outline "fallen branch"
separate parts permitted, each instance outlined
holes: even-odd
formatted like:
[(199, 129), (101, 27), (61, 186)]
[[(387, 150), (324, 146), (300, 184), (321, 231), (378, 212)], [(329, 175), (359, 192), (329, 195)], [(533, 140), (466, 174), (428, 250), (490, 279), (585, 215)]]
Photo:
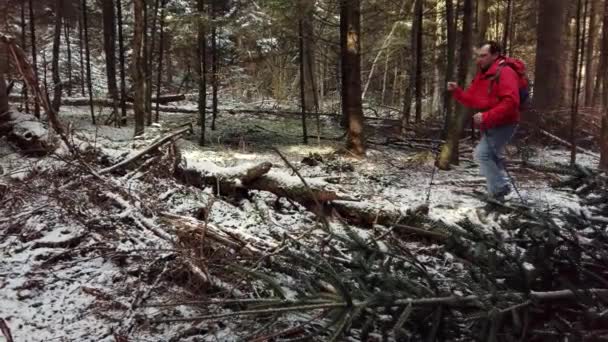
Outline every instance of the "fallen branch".
[[(544, 130), (540, 129), (540, 131), (542, 134), (567, 147), (572, 148), (572, 144)], [(581, 152), (599, 159), (599, 155), (591, 151), (590, 151), (578, 146), (576, 146), (577, 151)]]
[(133, 156), (105, 169), (100, 170), (98, 173), (100, 175), (114, 171), (123, 167), (137, 160), (143, 156), (155, 150), (166, 143), (173, 140), (175, 138), (180, 136), (186, 132), (192, 132), (192, 126), (184, 128), (170, 134), (158, 140), (147, 147), (138, 152)]

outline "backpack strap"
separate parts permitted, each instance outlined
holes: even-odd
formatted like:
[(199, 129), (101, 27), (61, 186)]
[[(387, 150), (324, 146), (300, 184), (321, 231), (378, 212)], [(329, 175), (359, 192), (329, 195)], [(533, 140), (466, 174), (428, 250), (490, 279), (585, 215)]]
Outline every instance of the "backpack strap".
[(493, 88), (494, 84), (498, 84), (498, 83), (500, 79), (500, 75), (502, 70), (506, 65), (505, 61), (501, 62), (497, 68), (496, 72), (492, 75), (487, 78), (488, 79), (490, 80), (490, 84), (488, 88), (488, 95), (490, 94)]

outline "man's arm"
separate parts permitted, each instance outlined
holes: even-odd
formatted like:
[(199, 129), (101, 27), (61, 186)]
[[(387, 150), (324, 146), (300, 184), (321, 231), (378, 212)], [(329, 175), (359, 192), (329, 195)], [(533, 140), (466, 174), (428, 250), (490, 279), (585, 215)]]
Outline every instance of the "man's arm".
[(488, 104), (486, 98), (481, 98), (477, 96), (472, 96), (477, 92), (476, 89), (479, 85), (476, 77), (466, 91), (459, 87), (455, 87), (452, 92), (453, 97), (464, 106), (474, 109), (484, 109), (488, 108)]

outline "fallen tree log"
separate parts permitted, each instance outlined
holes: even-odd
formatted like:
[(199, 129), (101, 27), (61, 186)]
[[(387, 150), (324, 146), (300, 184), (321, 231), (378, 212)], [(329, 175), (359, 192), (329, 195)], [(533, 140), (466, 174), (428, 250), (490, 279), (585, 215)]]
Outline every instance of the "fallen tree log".
[[(173, 102), (183, 101), (187, 98), (182, 94), (170, 94), (168, 95), (162, 95), (157, 99), (156, 97), (152, 97), (152, 103), (167, 104)], [(62, 99), (62, 104), (66, 105), (77, 106), (87, 106), (91, 103), (88, 97), (71, 97), (69, 98)], [(108, 98), (93, 98), (93, 104), (99, 106), (113, 106), (112, 99)], [(25, 99), (20, 95), (9, 95), (9, 101), (14, 102), (23, 102)], [(134, 97), (127, 97), (125, 101), (131, 104), (134, 102)]]

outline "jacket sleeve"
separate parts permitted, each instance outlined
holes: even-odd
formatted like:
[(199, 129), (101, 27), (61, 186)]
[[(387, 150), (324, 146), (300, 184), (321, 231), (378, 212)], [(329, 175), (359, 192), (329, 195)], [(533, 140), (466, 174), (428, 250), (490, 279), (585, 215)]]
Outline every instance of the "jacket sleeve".
[(469, 87), (465, 90), (459, 87), (455, 89), (452, 93), (453, 97), (459, 102), (463, 105), (469, 108), (476, 109), (482, 109), (487, 108), (487, 103), (484, 99), (474, 95), (477, 91), (479, 83), (476, 77)]
[(506, 67), (501, 70), (498, 82), (495, 86), (498, 88), (496, 94), (499, 100), (498, 104), (482, 114), (481, 127), (487, 129), (495, 127), (512, 121), (513, 117), (518, 115), (519, 105), (520, 105), (518, 79), (516, 73), (510, 67)]

